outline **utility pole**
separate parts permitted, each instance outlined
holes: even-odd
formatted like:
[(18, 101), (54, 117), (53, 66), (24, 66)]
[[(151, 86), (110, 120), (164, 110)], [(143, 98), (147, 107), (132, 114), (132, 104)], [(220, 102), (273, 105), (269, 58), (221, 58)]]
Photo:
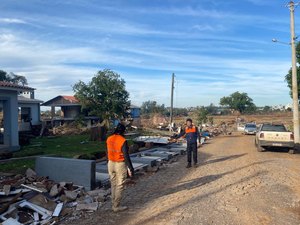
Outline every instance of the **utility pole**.
[(299, 117), (299, 105), (298, 92), (297, 75), (297, 71), (295, 41), (296, 40), (295, 33), (295, 27), (294, 16), (295, 6), (299, 4), (299, 3), (296, 4), (292, 1), (290, 1), (288, 5), (288, 6), (290, 10), (290, 22), (291, 40), (292, 60), (292, 86), (293, 106), (293, 116), (294, 136), (294, 141), (296, 146), (299, 145), (300, 141)]
[(169, 129), (171, 133), (172, 131), (173, 115), (173, 105), (174, 89), (174, 79), (175, 75), (173, 72), (172, 76), (171, 91), (171, 100), (170, 115), (170, 125)]

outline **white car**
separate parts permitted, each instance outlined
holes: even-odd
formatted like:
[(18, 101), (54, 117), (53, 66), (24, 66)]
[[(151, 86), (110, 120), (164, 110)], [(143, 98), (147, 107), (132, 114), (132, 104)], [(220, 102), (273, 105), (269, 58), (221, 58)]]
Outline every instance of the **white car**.
[(245, 126), (244, 130), (244, 134), (256, 134), (257, 128), (255, 123), (247, 123)]
[(257, 148), (258, 151), (264, 151), (264, 149), (273, 147), (277, 147), (290, 149), (290, 150), (294, 148), (294, 137), (293, 133), (288, 131), (283, 124), (275, 124), (263, 123), (259, 128), (257, 132), (255, 140), (255, 144)]

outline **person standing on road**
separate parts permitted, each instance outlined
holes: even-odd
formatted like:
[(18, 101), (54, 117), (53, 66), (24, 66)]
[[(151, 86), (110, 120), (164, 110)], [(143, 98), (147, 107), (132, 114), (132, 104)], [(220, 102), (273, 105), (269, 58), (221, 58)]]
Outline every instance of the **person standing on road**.
[(197, 127), (192, 123), (192, 119), (188, 118), (186, 121), (186, 125), (185, 129), (182, 129), (181, 133), (174, 137), (177, 139), (183, 136), (185, 136), (187, 143), (187, 160), (188, 164), (187, 164), (186, 168), (190, 168), (191, 167), (192, 159), (192, 154), (193, 156), (194, 167), (197, 167), (198, 160), (197, 159), (197, 139), (201, 140), (199, 131)]
[(123, 124), (119, 123), (116, 128), (114, 132), (107, 140), (107, 147), (108, 167), (109, 177), (110, 175), (111, 189), (112, 209), (115, 213), (129, 209), (125, 206), (121, 206), (122, 193), (124, 189), (126, 178), (127, 180), (127, 172), (130, 178), (134, 176), (134, 169), (128, 153), (129, 148), (126, 140), (123, 136), (125, 132), (126, 128)]

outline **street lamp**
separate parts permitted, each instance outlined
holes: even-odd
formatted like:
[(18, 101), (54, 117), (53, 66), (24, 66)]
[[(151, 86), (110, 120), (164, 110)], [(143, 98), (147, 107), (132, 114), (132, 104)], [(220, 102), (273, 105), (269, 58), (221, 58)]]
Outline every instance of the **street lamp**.
[(296, 58), (295, 39), (296, 41), (295, 32), (295, 28), (294, 15), (295, 5), (299, 5), (297, 4), (296, 4), (292, 1), (290, 1), (288, 5), (288, 6), (290, 10), (290, 27), (291, 37), (292, 67), (292, 86), (293, 106), (293, 115), (294, 135), (294, 139), (295, 147), (299, 147), (300, 139), (299, 118), (299, 105), (298, 92), (297, 71)]
[(291, 45), (291, 43), (284, 42), (280, 41), (277, 39), (273, 38), (272, 41), (273, 42), (287, 45)]
[[(281, 42), (274, 38), (272, 41), (277, 43), (286, 44), (291, 46), (292, 60), (292, 88), (293, 108), (293, 119), (294, 135), (294, 139), (295, 147), (296, 149), (300, 147), (300, 138), (299, 117), (299, 106), (298, 91), (297, 72), (296, 51), (295, 46), (295, 42), (297, 38), (295, 35), (295, 28), (294, 15), (295, 7), (300, 3), (296, 3), (296, 4), (292, 1), (290, 1), (287, 5), (287, 6), (290, 10), (290, 24), (291, 42), (289, 43)], [(295, 151), (293, 150), (289, 152), (293, 153)]]

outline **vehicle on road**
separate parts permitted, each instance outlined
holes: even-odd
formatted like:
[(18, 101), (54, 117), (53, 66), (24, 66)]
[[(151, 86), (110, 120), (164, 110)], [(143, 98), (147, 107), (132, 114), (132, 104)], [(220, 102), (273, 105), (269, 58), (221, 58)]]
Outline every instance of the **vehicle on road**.
[(244, 130), (244, 134), (248, 135), (250, 134), (254, 134), (252, 135), (256, 134), (257, 128), (256, 124), (254, 123), (247, 123), (245, 126)]
[(258, 151), (263, 151), (266, 149), (274, 147), (290, 149), (290, 153), (293, 153), (294, 143), (294, 136), (292, 132), (289, 132), (283, 124), (277, 124), (263, 123), (258, 129), (255, 139), (255, 144), (257, 148)]

